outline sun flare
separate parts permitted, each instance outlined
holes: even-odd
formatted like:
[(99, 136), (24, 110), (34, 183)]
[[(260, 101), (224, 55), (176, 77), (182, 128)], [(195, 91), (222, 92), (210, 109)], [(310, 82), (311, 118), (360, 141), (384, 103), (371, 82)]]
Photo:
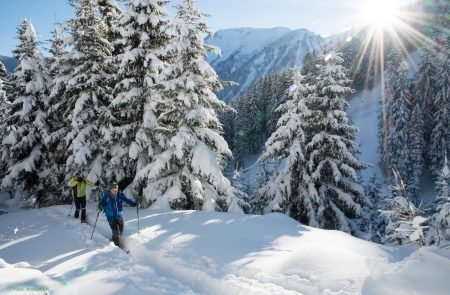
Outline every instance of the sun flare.
[(395, 23), (398, 22), (401, 15), (401, 9), (402, 1), (388, 0), (366, 0), (363, 9), (363, 21), (367, 24), (377, 29), (384, 29), (395, 26)]
[[(408, 47), (412, 44), (420, 44), (429, 39), (423, 33), (416, 30), (414, 25), (425, 23), (425, 13), (417, 12), (415, 9), (420, 0), (360, 0), (357, 4), (358, 15), (355, 19), (354, 25), (350, 35), (347, 37), (346, 42), (351, 42), (355, 38), (361, 43), (355, 65), (357, 69), (362, 68), (366, 68), (366, 85), (370, 83), (370, 77), (379, 73), (383, 81), (384, 68), (386, 59), (384, 55), (388, 46), (393, 45), (400, 49), (405, 56), (409, 56)], [(363, 66), (364, 63), (369, 65)]]

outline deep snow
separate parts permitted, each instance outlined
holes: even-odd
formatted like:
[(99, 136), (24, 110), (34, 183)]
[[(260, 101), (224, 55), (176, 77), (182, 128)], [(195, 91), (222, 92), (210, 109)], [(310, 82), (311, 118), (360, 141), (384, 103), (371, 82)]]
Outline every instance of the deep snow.
[[(68, 214), (70, 206), (65, 205), (41, 209), (12, 212), (0, 216), (0, 294), (19, 294), (27, 289), (44, 294), (44, 290), (52, 294), (273, 294), (448, 294), (450, 283), (448, 276), (450, 269), (450, 249), (441, 248), (392, 248), (361, 240), (341, 232), (315, 229), (302, 225), (282, 214), (272, 214), (261, 216), (191, 211), (165, 211), (148, 209), (140, 210), (140, 234), (137, 234), (136, 209), (127, 207), (125, 233), (131, 253), (127, 254), (109, 242), (110, 230), (104, 216), (100, 216), (93, 240), (90, 240), (93, 226), (81, 224)], [(90, 223), (95, 221), (93, 217), (95, 204), (89, 204)]]

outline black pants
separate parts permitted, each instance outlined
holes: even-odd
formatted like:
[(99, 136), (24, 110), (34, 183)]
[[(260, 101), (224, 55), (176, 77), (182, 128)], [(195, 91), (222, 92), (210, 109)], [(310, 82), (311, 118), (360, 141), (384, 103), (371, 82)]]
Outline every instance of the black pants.
[(86, 196), (82, 196), (84, 197), (75, 197), (75, 206), (76, 208), (74, 216), (76, 218), (78, 218), (79, 214), (79, 210), (81, 209), (81, 220), (86, 220)]
[(120, 218), (112, 219), (108, 219), (109, 224), (112, 230), (112, 239), (115, 245), (120, 247), (122, 246), (121, 239), (123, 233), (124, 225), (124, 221), (122, 217), (118, 217)]

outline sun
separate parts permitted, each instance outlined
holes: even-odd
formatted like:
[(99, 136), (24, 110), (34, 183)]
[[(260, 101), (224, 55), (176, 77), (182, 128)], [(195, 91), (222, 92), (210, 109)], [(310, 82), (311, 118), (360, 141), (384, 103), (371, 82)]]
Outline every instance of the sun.
[[(423, 33), (415, 29), (415, 25), (425, 23), (425, 14), (414, 8), (423, 0), (359, 0), (355, 5), (355, 17), (352, 24), (352, 28), (345, 42), (351, 42), (354, 38), (361, 44), (355, 62), (356, 69), (363, 67), (363, 64), (368, 62), (366, 77), (379, 74), (382, 81), (383, 79), (385, 62), (386, 60), (385, 53), (389, 46), (395, 46), (401, 50), (405, 56), (409, 56), (408, 46), (412, 44), (418, 45), (429, 39)], [(369, 83), (369, 79), (364, 82)]]
[(391, 28), (396, 26), (396, 23), (398, 23), (402, 15), (401, 7), (405, 1), (397, 0), (364, 0), (362, 7), (362, 21), (368, 25), (378, 30)]

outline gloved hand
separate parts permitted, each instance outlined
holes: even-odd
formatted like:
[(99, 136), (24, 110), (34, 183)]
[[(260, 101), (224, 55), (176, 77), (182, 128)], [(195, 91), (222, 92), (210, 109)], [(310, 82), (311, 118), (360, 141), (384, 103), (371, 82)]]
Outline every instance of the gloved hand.
[(140, 204), (136, 202), (134, 206), (134, 207), (139, 208), (140, 208)]
[(100, 205), (98, 207), (97, 205), (96, 211), (99, 213), (104, 210), (103, 209)]

